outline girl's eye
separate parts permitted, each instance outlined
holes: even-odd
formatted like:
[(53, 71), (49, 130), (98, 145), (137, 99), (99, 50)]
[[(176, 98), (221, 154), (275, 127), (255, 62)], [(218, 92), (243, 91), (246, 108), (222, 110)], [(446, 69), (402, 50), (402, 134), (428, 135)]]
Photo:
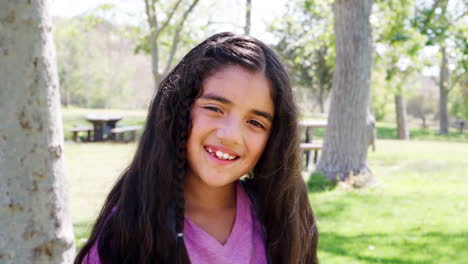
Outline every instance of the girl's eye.
[(211, 111), (222, 113), (221, 109), (217, 108), (219, 107), (211, 106), (207, 106), (203, 108), (210, 110)]
[(260, 122), (253, 120), (252, 120), (248, 121), (248, 122), (253, 125), (262, 129), (266, 129), (265, 128)]

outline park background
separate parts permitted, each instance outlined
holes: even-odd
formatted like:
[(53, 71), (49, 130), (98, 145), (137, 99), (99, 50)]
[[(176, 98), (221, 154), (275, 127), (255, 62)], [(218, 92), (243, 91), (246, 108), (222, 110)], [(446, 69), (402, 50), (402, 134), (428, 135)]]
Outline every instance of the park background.
[[(319, 231), (319, 258), (322, 263), (416, 263), (468, 263), (468, 157), (468, 136), (462, 124), (468, 120), (467, 40), (468, 33), (467, 4), (466, 0), (406, 0), (382, 1), (374, 0), (371, 14), (373, 63), (372, 67), (370, 111), (375, 120), (376, 150), (367, 153), (367, 164), (373, 176), (372, 182), (363, 186), (351, 180), (333, 181), (313, 170), (307, 170), (304, 177), (309, 189), (311, 203), (317, 218)], [(118, 124), (144, 126), (147, 107), (155, 90), (156, 82), (194, 45), (214, 33), (224, 31), (249, 34), (266, 42), (277, 52), (289, 71), (303, 120), (326, 119), (330, 110), (336, 54), (332, 0), (252, 1), (239, 0), (155, 1), (160, 25), (150, 27), (145, 6), (152, 1), (84, 1), (73, 3), (55, 0), (52, 10), (65, 140), (64, 153), (69, 190), (70, 209), (77, 248), (83, 244), (110, 188), (131, 159), (136, 147), (135, 143), (104, 143), (73, 142), (69, 129), (76, 125), (89, 125), (83, 117), (87, 114), (121, 115), (125, 118)], [(157, 75), (153, 75), (154, 61), (151, 31), (162, 29), (157, 41), (159, 53)], [(323, 139), (328, 130), (318, 129), (314, 137)]]

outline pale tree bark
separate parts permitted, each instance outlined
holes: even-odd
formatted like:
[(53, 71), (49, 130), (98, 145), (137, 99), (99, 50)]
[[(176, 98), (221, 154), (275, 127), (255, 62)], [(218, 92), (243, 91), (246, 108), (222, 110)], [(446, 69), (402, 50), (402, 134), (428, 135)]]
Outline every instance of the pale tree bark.
[(251, 23), (251, 0), (246, 0), (246, 16), (244, 30), (244, 34), (246, 35), (250, 35)]
[(152, 70), (155, 86), (157, 88), (164, 77), (169, 71), (172, 65), (175, 53), (177, 50), (178, 45), (180, 41), (180, 34), (189, 15), (198, 3), (200, 0), (193, 0), (188, 8), (183, 13), (181, 17), (176, 24), (175, 32), (173, 36), (167, 60), (165, 66), (160, 64), (160, 58), (159, 39), (161, 34), (170, 24), (174, 17), (182, 2), (182, 0), (176, 0), (169, 12), (165, 16), (165, 21), (159, 21), (158, 14), (158, 0), (145, 0), (145, 8), (147, 17), (147, 21), (150, 28), (150, 43), (152, 59)]
[(368, 126), (369, 118), (370, 88), (372, 61), (372, 40), (369, 20), (372, 4), (372, 0), (336, 0), (333, 5), (333, 9), (335, 18), (334, 27), (336, 38), (336, 58), (330, 110), (327, 129), (325, 136), (322, 156), (317, 166), (317, 171), (322, 173), (331, 180), (342, 180), (351, 175), (364, 174), (370, 175), (370, 171), (367, 166), (367, 148), (370, 136)]
[(320, 86), (322, 87), (319, 87), (319, 95), (318, 99), (320, 111), (320, 112), (322, 115), (325, 111), (324, 107), (325, 95), (324, 96), (325, 91), (324, 87)]
[(58, 81), (55, 52), (52, 36), (52, 22), (49, 12), (50, 0), (30, 0), (26, 1), (0, 1), (0, 111), (2, 115), (0, 126), (0, 263), (18, 264), (37, 263), (72, 263), (74, 256), (74, 241), (71, 221), (69, 214), (63, 160), (63, 135), (61, 119)]
[(396, 114), (397, 132), (397, 136), (399, 139), (408, 140), (409, 138), (409, 131), (407, 123), (407, 117), (406, 104), (403, 96), (400, 92), (394, 95), (394, 97)]
[(441, 45), (441, 51), (442, 57), (440, 71), (439, 90), (440, 94), (439, 101), (439, 134), (448, 134), (449, 130), (448, 117), (448, 105), (449, 83), (448, 85), (449, 79), (449, 74), (446, 50), (445, 46)]
[(326, 46), (322, 46), (319, 50), (316, 51), (316, 58), (318, 62), (317, 65), (319, 69), (318, 79), (319, 93), (318, 99), (320, 110), (322, 114), (325, 112), (324, 103), (325, 105), (325, 98), (327, 94), (330, 89), (330, 70), (327, 65), (326, 58), (327, 52), (328, 54), (328, 49)]

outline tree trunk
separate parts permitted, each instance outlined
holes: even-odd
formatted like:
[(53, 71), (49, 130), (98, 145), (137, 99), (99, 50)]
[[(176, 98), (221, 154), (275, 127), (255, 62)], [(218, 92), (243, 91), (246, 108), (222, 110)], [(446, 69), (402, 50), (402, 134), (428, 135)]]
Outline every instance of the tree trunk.
[(406, 106), (403, 95), (402, 96), (400, 92), (394, 96), (395, 103), (397, 130), (397, 136), (399, 139), (408, 140), (409, 138), (409, 132), (407, 124), (407, 115)]
[(52, 37), (52, 23), (49, 11), (50, 4), (49, 0), (31, 0), (27, 1), (0, 1), (0, 26), (1, 30), (0, 53), (0, 109), (2, 116), (0, 127), (0, 263), (72, 263), (74, 256), (74, 241), (71, 220), (68, 213), (68, 205), (63, 160), (63, 135), (58, 80), (54, 45)]
[(333, 5), (335, 20), (334, 26), (336, 38), (336, 59), (333, 83), (331, 103), (327, 129), (325, 137), (322, 156), (317, 166), (317, 171), (322, 173), (331, 180), (343, 180), (352, 174), (356, 175), (361, 173), (370, 175), (370, 171), (367, 166), (367, 148), (370, 134), (367, 133), (370, 96), (370, 88), (372, 61), (372, 39), (369, 19), (372, 4), (372, 0), (336, 0)]
[(448, 117), (448, 106), (447, 108), (448, 100), (448, 78), (449, 76), (448, 65), (446, 54), (446, 50), (445, 45), (441, 47), (442, 58), (440, 70), (440, 79), (439, 88), (440, 92), (439, 103), (439, 134), (448, 134), (449, 130)]
[(251, 21), (251, 0), (246, 0), (246, 17), (244, 31), (245, 35), (250, 35)]
[(325, 101), (324, 96), (325, 98), (324, 93), (324, 89), (325, 89), (324, 87), (320, 87), (319, 98), (318, 98), (320, 110), (320, 113), (323, 114), (324, 112), (324, 99)]
[(152, 32), (150, 37), (151, 45), (152, 70), (153, 78), (155, 86), (155, 89), (158, 89), (159, 85), (162, 80), (162, 76), (159, 72), (159, 55), (158, 40), (154, 31), (152, 28)]
[(423, 129), (427, 129), (427, 123), (426, 116), (424, 115), (421, 116), (422, 122), (422, 127)]

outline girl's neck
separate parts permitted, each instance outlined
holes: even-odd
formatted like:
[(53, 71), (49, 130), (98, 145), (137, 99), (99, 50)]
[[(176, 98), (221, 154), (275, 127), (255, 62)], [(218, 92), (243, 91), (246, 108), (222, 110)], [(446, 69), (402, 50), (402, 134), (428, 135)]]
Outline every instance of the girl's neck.
[(236, 207), (236, 182), (222, 187), (211, 187), (204, 184), (199, 180), (195, 179), (192, 177), (186, 177), (184, 185), (185, 207), (186, 211), (194, 211), (204, 210), (202, 211), (221, 210)]

